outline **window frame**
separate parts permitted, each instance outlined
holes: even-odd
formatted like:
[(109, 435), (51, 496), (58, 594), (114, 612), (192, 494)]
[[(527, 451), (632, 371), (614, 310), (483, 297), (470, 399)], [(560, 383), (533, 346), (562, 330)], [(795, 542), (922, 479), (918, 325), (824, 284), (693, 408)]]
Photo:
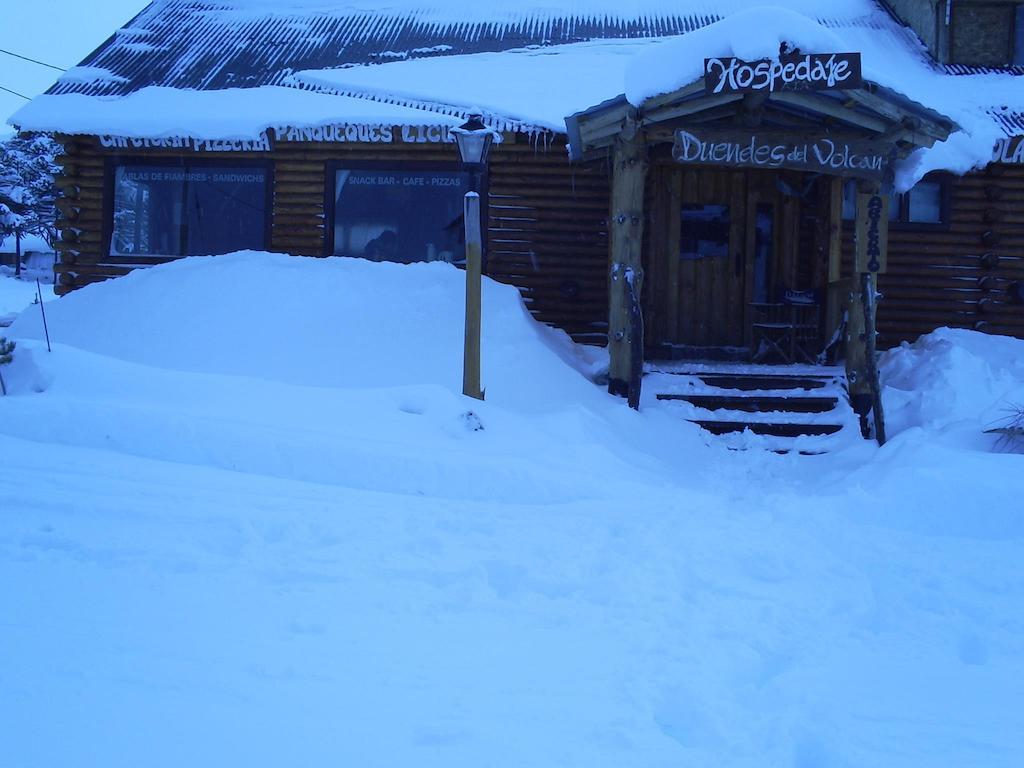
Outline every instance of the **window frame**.
[[(374, 171), (394, 170), (415, 172), (426, 171), (439, 171), (459, 173), (471, 173), (463, 168), (460, 161), (399, 160), (394, 162), (383, 159), (369, 160), (365, 159), (351, 160), (336, 158), (326, 162), (326, 169), (324, 209), (325, 217), (324, 256), (334, 257), (337, 171), (341, 170)], [(487, 274), (489, 202), (489, 168), (485, 167), (478, 175), (478, 192), (480, 200), (482, 252), (481, 257), (483, 274)]]
[[(890, 195), (890, 206), (896, 199), (900, 207), (897, 218), (888, 222), (888, 230), (913, 231), (948, 231), (951, 226), (952, 198), (952, 181), (951, 174), (941, 172), (928, 174), (918, 182), (935, 183), (939, 184), (940, 190), (939, 204), (940, 222), (909, 222), (909, 195), (905, 193)], [(855, 225), (855, 218), (849, 219), (843, 218), (843, 226), (851, 228)], [(857, 180), (852, 180), (855, 185)]]
[[(102, 245), (102, 258), (127, 260), (132, 257), (122, 254), (116, 255), (111, 253), (111, 249), (114, 226), (113, 218), (116, 181), (116, 172), (119, 167), (144, 166), (179, 168), (192, 166), (207, 167), (250, 168), (258, 167), (263, 169), (266, 175), (264, 197), (264, 221), (262, 250), (269, 252), (271, 248), (273, 227), (274, 175), (275, 165), (272, 159), (262, 157), (254, 158), (191, 156), (186, 155), (149, 157), (143, 154), (117, 155), (104, 158), (104, 193)], [(152, 259), (174, 260), (189, 257), (185, 255), (158, 254), (141, 255), (141, 260)]]

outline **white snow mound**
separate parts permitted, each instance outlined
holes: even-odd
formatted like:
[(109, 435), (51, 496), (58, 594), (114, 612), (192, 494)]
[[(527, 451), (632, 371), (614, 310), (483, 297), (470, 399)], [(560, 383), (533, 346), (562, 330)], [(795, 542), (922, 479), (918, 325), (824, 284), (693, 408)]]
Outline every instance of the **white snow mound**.
[(1008, 409), (1016, 405), (1024, 405), (1024, 341), (1010, 337), (991, 335), (960, 329), (940, 328), (910, 344), (906, 343), (885, 353), (880, 362), (889, 434), (895, 434), (917, 426), (928, 432), (962, 432), (979, 437), (983, 429), (995, 426), (1008, 415)]
[[(83, 350), (129, 362), (182, 371), (250, 377), (311, 386), (358, 388), (434, 385), (459, 393), (462, 387), (465, 273), (445, 263), (393, 264), (341, 258), (307, 258), (259, 252), (240, 252), (222, 256), (188, 258), (80, 289), (47, 307), (51, 339)], [(516, 288), (485, 279), (483, 291), (484, 320), (483, 379), (488, 401), (510, 406), (527, 406), (603, 397), (599, 389), (566, 363), (580, 356), (566, 334), (539, 325), (527, 313)], [(43, 339), (43, 327), (38, 313), (24, 312), (9, 329), (13, 338)]]

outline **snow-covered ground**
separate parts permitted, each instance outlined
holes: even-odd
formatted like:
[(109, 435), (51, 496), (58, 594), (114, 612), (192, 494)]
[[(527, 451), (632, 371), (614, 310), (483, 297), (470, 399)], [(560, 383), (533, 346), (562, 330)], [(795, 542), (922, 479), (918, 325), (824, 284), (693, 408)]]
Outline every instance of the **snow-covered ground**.
[(51, 284), (41, 284), (41, 288), (44, 302), (53, 298), (52, 271), (47, 275), (43, 276), (36, 270), (24, 269), (21, 278), (15, 278), (13, 267), (0, 266), (0, 326), (5, 325), (29, 305), (37, 301), (37, 289), (36, 278), (42, 283), (44, 278), (48, 278)]
[(461, 397), (462, 274), (445, 263), (400, 265), (251, 254), (182, 261), (90, 287), (46, 304), (55, 351), (47, 354), (32, 307), (6, 331), (20, 345), (3, 374), (13, 394), (0, 400), (0, 712), (5, 766), (706, 766), (1017, 766), (1024, 762), (1024, 583), (1018, 454), (993, 451), (994, 439), (981, 433), (1024, 395), (1024, 342), (944, 330), (884, 357), (892, 441), (885, 448), (850, 440), (822, 457), (731, 451), (655, 403), (635, 414), (585, 376), (600, 368), (600, 355), (532, 322), (513, 288), (485, 282), (484, 403)]

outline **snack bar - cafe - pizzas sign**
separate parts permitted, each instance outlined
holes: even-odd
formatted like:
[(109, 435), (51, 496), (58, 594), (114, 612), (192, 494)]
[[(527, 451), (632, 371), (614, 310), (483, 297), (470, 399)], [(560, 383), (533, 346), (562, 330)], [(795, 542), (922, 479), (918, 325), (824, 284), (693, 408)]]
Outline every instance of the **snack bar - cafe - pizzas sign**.
[(770, 92), (801, 90), (854, 89), (862, 86), (861, 59), (859, 53), (826, 53), (822, 54), (782, 54), (777, 61), (767, 59), (751, 62), (732, 57), (706, 58), (704, 62), (705, 92), (711, 94), (743, 92)]

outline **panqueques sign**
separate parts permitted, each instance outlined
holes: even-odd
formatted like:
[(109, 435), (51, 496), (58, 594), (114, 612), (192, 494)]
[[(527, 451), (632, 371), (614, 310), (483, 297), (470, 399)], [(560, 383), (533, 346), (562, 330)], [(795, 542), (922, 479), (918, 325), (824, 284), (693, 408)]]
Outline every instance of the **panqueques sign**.
[(859, 53), (825, 53), (821, 54), (782, 54), (778, 61), (767, 59), (751, 62), (732, 57), (706, 58), (704, 62), (705, 92), (711, 94), (742, 92), (769, 92), (803, 90), (852, 89), (862, 87), (861, 57)]

